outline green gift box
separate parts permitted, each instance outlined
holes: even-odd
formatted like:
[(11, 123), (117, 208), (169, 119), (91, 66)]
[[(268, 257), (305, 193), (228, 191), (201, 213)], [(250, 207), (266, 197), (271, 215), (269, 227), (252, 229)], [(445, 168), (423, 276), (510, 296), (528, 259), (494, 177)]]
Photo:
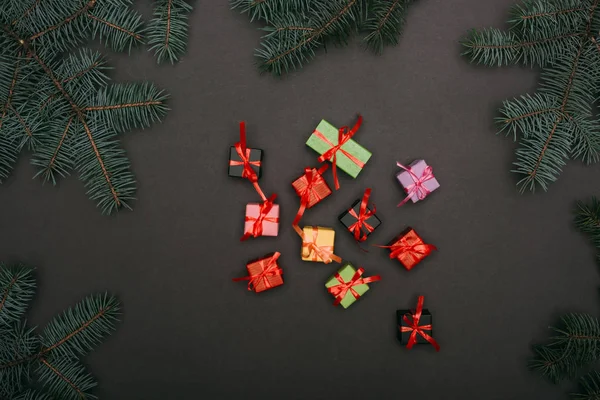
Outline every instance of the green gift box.
[[(343, 144), (337, 154), (337, 160), (336, 164), (338, 168), (342, 170), (355, 179), (373, 154), (352, 139), (350, 139)], [(339, 145), (339, 130), (323, 119), (305, 144), (322, 155), (334, 146)], [(359, 161), (359, 165), (344, 153), (344, 151)], [(318, 136), (323, 136), (326, 140)], [(328, 161), (332, 161), (333, 157)]]
[[(347, 283), (351, 281), (356, 272), (355, 268), (349, 263), (347, 263), (338, 270), (338, 273), (344, 282)], [(351, 305), (357, 300), (349, 290), (345, 295), (340, 303), (339, 303), (342, 307), (347, 308)], [(359, 284), (352, 287), (359, 296), (363, 296), (369, 289), (369, 284)], [(341, 284), (334, 274), (329, 278), (325, 284), (326, 288), (330, 288)]]

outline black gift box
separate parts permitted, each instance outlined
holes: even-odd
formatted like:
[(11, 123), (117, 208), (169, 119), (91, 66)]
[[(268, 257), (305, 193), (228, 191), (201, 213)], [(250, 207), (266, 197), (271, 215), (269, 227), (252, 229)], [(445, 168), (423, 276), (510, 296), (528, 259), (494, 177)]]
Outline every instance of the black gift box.
[[(242, 177), (244, 168), (243, 167), (243, 163), (239, 165), (229, 165), (228, 175), (232, 177)], [(249, 161), (257, 161), (262, 162), (263, 155), (263, 151), (261, 149), (247, 148), (250, 152)], [(234, 146), (230, 147), (230, 152), (229, 161), (242, 161)], [(258, 178), (261, 178), (262, 169), (260, 166), (256, 166), (251, 164), (252, 169), (256, 172)]]
[[(399, 341), (404, 345), (408, 345), (412, 331), (402, 332), (400, 328), (403, 326), (409, 327), (410, 325), (405, 322), (403, 317), (406, 315), (409, 322), (412, 322), (412, 314), (415, 310), (397, 310), (397, 327), (398, 331), (397, 333)], [(423, 309), (418, 325), (421, 326), (428, 325), (432, 325), (432, 316), (428, 309)], [(417, 337), (416, 344), (428, 344), (430, 343), (417, 332)], [(433, 337), (433, 331), (423, 330), (424, 333), (432, 337)]]
[[(338, 216), (338, 220), (345, 226), (347, 230), (358, 220), (350, 214), (349, 210), (347, 210)], [(362, 233), (367, 236), (371, 233), (374, 232), (381, 223), (379, 219), (376, 215), (373, 215), (364, 221), (373, 227), (373, 231), (369, 232), (364, 225), (361, 228)], [(356, 215), (359, 216), (361, 201), (362, 203), (362, 198), (354, 202), (351, 208), (355, 211)], [(367, 205), (366, 211), (372, 211)]]

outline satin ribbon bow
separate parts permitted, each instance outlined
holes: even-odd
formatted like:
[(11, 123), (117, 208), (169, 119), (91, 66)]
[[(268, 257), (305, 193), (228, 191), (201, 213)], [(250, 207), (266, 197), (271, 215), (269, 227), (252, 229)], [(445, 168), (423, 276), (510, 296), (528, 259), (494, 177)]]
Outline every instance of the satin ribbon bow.
[(365, 190), (360, 206), (358, 215), (353, 208), (348, 211), (350, 215), (358, 220), (347, 229), (351, 232), (353, 232), (355, 240), (358, 242), (364, 242), (367, 238), (367, 234), (362, 232), (362, 227), (370, 233), (375, 229), (366, 221), (370, 218), (375, 215), (376, 211), (375, 204), (372, 210), (367, 210), (368, 201), (371, 193), (371, 189), (369, 188)]
[(412, 315), (408, 314), (403, 316), (403, 321), (409, 326), (400, 326), (400, 332), (412, 332), (406, 347), (410, 350), (417, 342), (417, 335), (421, 336), (431, 344), (438, 351), (440, 350), (440, 346), (431, 336), (423, 331), (432, 331), (432, 325), (419, 325), (419, 321), (422, 314), (424, 300), (424, 296), (419, 296), (418, 301), (417, 309)]
[(335, 286), (329, 287), (328, 290), (335, 298), (334, 305), (335, 306), (339, 305), (349, 291), (353, 295), (355, 299), (359, 299), (360, 295), (354, 290), (353, 286), (379, 281), (382, 278), (378, 275), (375, 276), (364, 278), (361, 277), (364, 272), (364, 268), (357, 268), (357, 270), (349, 282), (345, 282), (338, 272), (333, 276), (338, 280), (340, 284)]
[(334, 261), (341, 264), (341, 258), (333, 253), (333, 246), (319, 246), (316, 244), (318, 235), (318, 227), (312, 227), (312, 233), (311, 237), (307, 237), (303, 230), (296, 225), (292, 225), (294, 229), (302, 239), (302, 243), (303, 253), (305, 249), (309, 255), (312, 254), (312, 260), (316, 261), (320, 258), (326, 265)]
[(324, 165), (318, 170), (309, 167), (305, 168), (306, 186), (297, 191), (300, 196), (300, 206), (292, 225), (294, 226), (298, 224), (302, 217), (305, 211), (309, 207), (311, 200), (311, 196), (315, 196), (317, 202), (323, 199), (323, 198), (318, 191), (314, 190), (314, 185), (321, 182), (323, 173), (328, 169), (328, 165)]
[(251, 166), (261, 167), (261, 161), (250, 161), (249, 158), (252, 151), (247, 147), (246, 138), (246, 133), (245, 122), (241, 121), (240, 124), (240, 142), (235, 143), (234, 147), (241, 161), (230, 160), (229, 166), (243, 166), (242, 177), (248, 179), (253, 185), (258, 194), (260, 195), (263, 201), (266, 201), (266, 197), (258, 184), (258, 176), (256, 172)]
[(244, 217), (246, 222), (254, 222), (251, 230), (245, 233), (239, 241), (244, 241), (251, 237), (257, 237), (262, 236), (263, 230), (263, 223), (266, 222), (279, 223), (279, 217), (267, 217), (272, 208), (277, 195), (273, 193), (273, 195), (262, 203), (259, 208), (259, 215), (256, 217), (248, 216)]
[(407, 196), (402, 202), (398, 204), (398, 208), (399, 207), (406, 203), (413, 195), (417, 195), (418, 199), (422, 201), (424, 199), (432, 192), (423, 185), (426, 181), (433, 179), (434, 177), (431, 166), (427, 166), (424, 170), (420, 177), (419, 177), (413, 172), (411, 167), (407, 167), (398, 162), (397, 161), (397, 166), (403, 169), (408, 172), (413, 180), (413, 183), (405, 188)]
[(341, 147), (351, 139), (356, 134), (362, 123), (362, 116), (359, 115), (356, 123), (350, 131), (347, 126), (339, 128), (338, 133), (338, 144), (334, 145), (330, 140), (317, 130), (313, 132), (314, 135), (331, 147), (318, 158), (318, 162), (322, 163), (327, 160), (331, 160), (332, 164), (333, 176), (336, 190), (340, 189), (339, 181), (337, 175), (337, 152), (339, 151), (355, 164), (361, 168), (364, 168), (365, 164), (357, 158), (343, 149)]
[(433, 245), (424, 243), (422, 239), (412, 229), (406, 234), (390, 246), (375, 246), (377, 247), (390, 249), (390, 259), (398, 259), (409, 271), (413, 267), (422, 259), (433, 251), (438, 249)]
[(264, 283), (265, 287), (265, 290), (272, 288), (273, 286), (268, 278), (272, 276), (277, 276), (283, 274), (283, 270), (278, 266), (276, 260), (282, 255), (278, 252), (275, 252), (271, 258), (258, 261), (262, 264), (262, 271), (258, 274), (253, 275), (240, 278), (233, 279), (234, 282), (246, 280), (249, 280), (248, 285), (248, 290), (253, 291), (260, 283)]

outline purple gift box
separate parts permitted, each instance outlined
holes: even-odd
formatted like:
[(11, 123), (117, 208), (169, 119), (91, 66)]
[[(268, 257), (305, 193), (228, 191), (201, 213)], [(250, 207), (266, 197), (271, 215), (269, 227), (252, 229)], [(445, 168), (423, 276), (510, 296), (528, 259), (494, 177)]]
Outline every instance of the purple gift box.
[[(425, 170), (429, 165), (422, 159), (420, 160), (416, 160), (407, 167), (412, 171), (412, 175), (409, 171), (403, 170), (397, 174), (397, 178), (400, 183), (405, 189), (414, 184), (418, 180), (424, 179)], [(427, 194), (434, 191), (440, 187), (439, 183), (432, 174), (431, 178), (422, 180), (421, 186), (426, 190), (421, 192), (421, 199)], [(414, 204), (420, 200), (419, 191), (415, 191), (410, 198)]]

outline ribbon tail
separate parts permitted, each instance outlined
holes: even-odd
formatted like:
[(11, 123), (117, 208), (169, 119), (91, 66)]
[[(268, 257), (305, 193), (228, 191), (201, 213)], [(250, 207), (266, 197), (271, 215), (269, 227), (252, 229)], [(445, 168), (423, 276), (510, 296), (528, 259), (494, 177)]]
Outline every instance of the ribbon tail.
[(253, 236), (252, 233), (253, 232), (246, 232), (240, 239), (241, 242), (248, 240), (249, 238)]
[[(267, 201), (267, 198), (264, 193), (261, 189), (257, 181), (252, 181), (254, 187), (256, 191), (259, 195), (263, 201)], [(257, 175), (252, 175), (255, 176)]]
[(414, 194), (414, 191), (410, 191), (409, 193), (408, 191), (407, 197), (401, 202), (396, 206), (399, 207), (403, 205), (409, 201)]
[(301, 200), (301, 203), (296, 215), (295, 219), (293, 221), (292, 225), (295, 226), (299, 223), (306, 209), (306, 204), (305, 202)]
[(333, 158), (332, 165), (333, 177), (334, 181), (335, 189), (338, 190), (340, 189), (340, 186), (337, 173), (337, 156), (335, 153)]

